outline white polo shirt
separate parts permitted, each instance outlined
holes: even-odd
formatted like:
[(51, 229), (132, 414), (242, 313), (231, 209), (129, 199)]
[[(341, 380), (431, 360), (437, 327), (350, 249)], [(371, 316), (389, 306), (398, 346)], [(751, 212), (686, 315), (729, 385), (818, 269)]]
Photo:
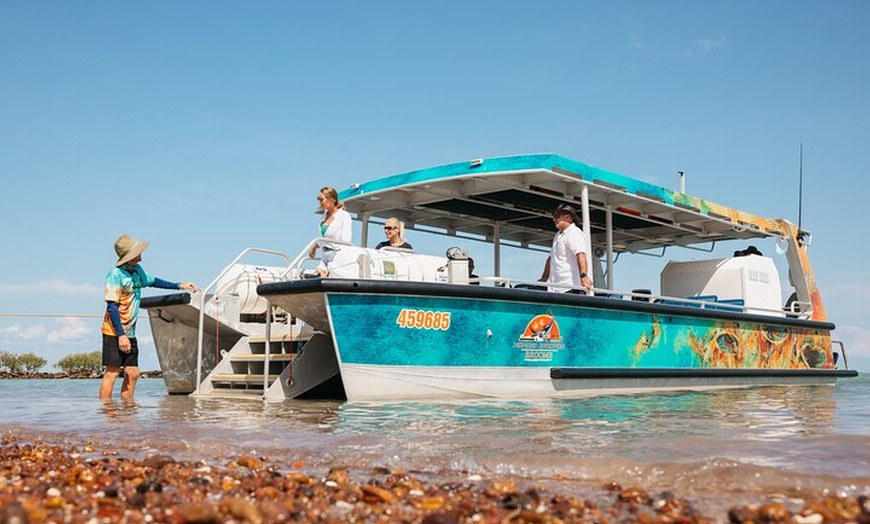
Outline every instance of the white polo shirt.
[[(577, 262), (577, 253), (586, 253), (586, 240), (583, 231), (572, 222), (565, 230), (557, 232), (554, 237), (550, 254), (550, 269), (548, 282), (553, 283), (577, 286), (582, 286), (579, 266)], [(549, 291), (567, 292), (569, 289), (564, 288), (548, 287)]]

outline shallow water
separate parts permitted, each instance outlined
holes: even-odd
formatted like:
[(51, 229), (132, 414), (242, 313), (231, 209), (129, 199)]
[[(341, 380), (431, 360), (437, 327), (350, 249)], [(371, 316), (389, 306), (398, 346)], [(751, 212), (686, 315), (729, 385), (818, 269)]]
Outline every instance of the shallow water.
[(670, 490), (697, 497), (763, 492), (825, 489), (852, 495), (870, 491), (870, 376), (841, 380), (837, 386), (775, 387), (604, 397), (578, 400), (484, 401), (453, 403), (360, 403), (317, 401), (289, 401), (270, 405), (252, 400), (218, 400), (166, 395), (161, 379), (141, 380), (134, 405), (96, 400), (99, 380), (0, 380), (0, 418), (4, 432), (28, 435), (49, 434), (75, 442), (88, 441), (114, 446), (135, 455), (167, 453), (178, 459), (204, 459), (220, 463), (244, 453), (266, 458), (289, 469), (298, 460), (315, 469), (339, 465), (366, 472), (375, 467), (405, 468), (432, 479), (507, 476), (534, 482), (600, 486), (608, 482)]

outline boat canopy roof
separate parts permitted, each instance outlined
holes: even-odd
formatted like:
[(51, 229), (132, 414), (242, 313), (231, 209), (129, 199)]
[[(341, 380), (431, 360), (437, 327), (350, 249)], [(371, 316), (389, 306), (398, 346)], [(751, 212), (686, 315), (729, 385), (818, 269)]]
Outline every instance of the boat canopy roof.
[(413, 229), (483, 239), (520, 247), (549, 248), (553, 237), (552, 211), (561, 204), (571, 205), (580, 212), (584, 187), (588, 192), (590, 231), (593, 244), (606, 245), (608, 213), (612, 224), (612, 249), (616, 252), (635, 252), (672, 246), (690, 246), (728, 240), (742, 240), (772, 236), (786, 238), (783, 222), (750, 214), (702, 199), (552, 154), (538, 154), (473, 160), (413, 171), (354, 185), (339, 194), (347, 209), (363, 221), (396, 217)]

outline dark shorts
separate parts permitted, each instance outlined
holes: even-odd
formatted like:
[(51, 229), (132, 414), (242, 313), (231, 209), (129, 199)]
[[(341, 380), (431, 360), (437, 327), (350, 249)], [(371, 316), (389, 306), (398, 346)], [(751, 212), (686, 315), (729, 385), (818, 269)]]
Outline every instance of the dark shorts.
[(131, 338), (131, 351), (127, 353), (119, 351), (119, 337), (103, 334), (102, 361), (103, 366), (138, 367), (138, 347), (136, 338)]

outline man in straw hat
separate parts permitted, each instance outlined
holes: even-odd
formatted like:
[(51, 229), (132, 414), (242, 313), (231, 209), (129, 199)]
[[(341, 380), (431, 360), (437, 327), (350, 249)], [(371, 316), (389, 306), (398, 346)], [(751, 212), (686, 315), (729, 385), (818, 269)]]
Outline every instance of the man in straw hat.
[[(567, 205), (560, 205), (553, 213), (553, 219), (557, 232), (554, 238), (549, 256), (545, 265), (540, 281), (545, 281), (552, 284), (560, 284), (577, 287), (592, 288), (593, 282), (588, 272), (586, 252), (587, 243), (585, 235), (579, 226), (581, 222), (574, 209)], [(551, 287), (547, 290), (563, 292), (572, 291), (566, 287)]]
[(150, 243), (146, 241), (137, 241), (125, 233), (116, 240), (114, 245), (118, 260), (106, 277), (105, 294), (107, 309), (101, 329), (103, 337), (102, 364), (107, 367), (100, 387), (100, 400), (110, 400), (114, 385), (122, 367), (125, 375), (121, 390), (121, 398), (125, 401), (132, 401), (136, 382), (139, 377), (138, 356), (138, 348), (135, 331), (141, 297), (141, 288), (154, 287), (166, 289), (179, 289), (197, 292), (197, 286), (190, 282), (180, 283), (169, 282), (152, 276), (138, 263), (142, 260), (142, 254)]

